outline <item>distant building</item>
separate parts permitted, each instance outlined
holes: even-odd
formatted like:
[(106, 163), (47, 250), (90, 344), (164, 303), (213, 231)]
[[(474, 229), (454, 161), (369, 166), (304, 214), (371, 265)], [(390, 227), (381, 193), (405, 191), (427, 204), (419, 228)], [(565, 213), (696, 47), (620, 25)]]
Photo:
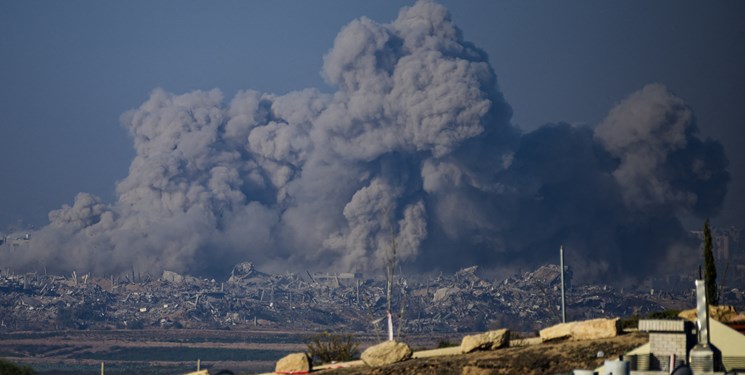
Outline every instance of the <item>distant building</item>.
[[(741, 287), (745, 286), (745, 247), (742, 243), (742, 230), (733, 226), (726, 228), (712, 227), (712, 236), (713, 252), (716, 262), (718, 277), (718, 282), (728, 286), (732, 286)], [(691, 236), (701, 241), (699, 250), (703, 252), (703, 231), (697, 230), (695, 231), (690, 231)]]
[(0, 246), (3, 246), (8, 249), (12, 249), (22, 247), (29, 246), (31, 239), (30, 233), (12, 233), (14, 234), (5, 235), (0, 238)]
[[(741, 230), (734, 227), (730, 227), (728, 228), (712, 228), (712, 237), (713, 251), (715, 259), (719, 261), (733, 260), (738, 262), (741, 261), (745, 261), (745, 255), (740, 247), (741, 241)], [(701, 241), (700, 248), (703, 251), (703, 245), (704, 235), (702, 230), (695, 230), (689, 232)]]

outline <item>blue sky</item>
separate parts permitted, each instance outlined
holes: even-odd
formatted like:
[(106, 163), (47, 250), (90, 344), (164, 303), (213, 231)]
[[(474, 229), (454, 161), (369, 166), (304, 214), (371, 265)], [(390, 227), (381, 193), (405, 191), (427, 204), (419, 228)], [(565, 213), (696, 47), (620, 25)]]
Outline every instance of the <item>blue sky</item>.
[[(362, 15), (382, 23), (392, 21), (407, 1), (64, 1), (0, 1), (0, 230), (21, 222), (25, 225), (45, 225), (47, 212), (72, 201), (75, 194), (84, 190), (113, 202), (115, 182), (124, 178), (134, 154), (131, 140), (118, 121), (125, 110), (139, 106), (156, 86), (177, 94), (197, 89), (220, 88), (228, 99), (241, 89), (280, 93), (312, 87), (331, 92), (319, 73), (325, 56), (341, 27)], [(694, 108), (703, 137), (712, 137), (722, 142), (730, 161), (731, 181), (725, 207), (715, 224), (745, 226), (745, 177), (745, 22), (745, 2), (641, 1), (605, 2), (587, 1), (444, 1), (465, 37), (487, 52), (503, 93), (514, 111), (513, 122), (526, 131), (556, 120), (595, 126), (617, 102), (649, 83), (662, 82)]]

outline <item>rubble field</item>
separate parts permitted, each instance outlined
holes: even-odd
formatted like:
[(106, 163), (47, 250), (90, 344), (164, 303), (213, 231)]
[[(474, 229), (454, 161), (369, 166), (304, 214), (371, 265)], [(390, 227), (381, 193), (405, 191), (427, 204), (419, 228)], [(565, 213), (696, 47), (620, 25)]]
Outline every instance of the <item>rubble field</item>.
[[(0, 357), (45, 368), (84, 366), (97, 367), (103, 360), (115, 369), (144, 366), (150, 374), (158, 367), (192, 369), (197, 358), (227, 368), (261, 371), (271, 368), (275, 360), (290, 352), (304, 350), (311, 334), (320, 332), (351, 333), (359, 340), (361, 349), (386, 337), (387, 285), (385, 278), (366, 278), (359, 274), (343, 273), (266, 274), (245, 261), (239, 264), (222, 280), (207, 279), (165, 271), (158, 277), (136, 274), (102, 277), (72, 273), (66, 276), (37, 273), (16, 274), (8, 270), (0, 271)], [(464, 268), (455, 273), (413, 277), (396, 276), (391, 285), (391, 307), (396, 337), (418, 349), (433, 348), (443, 344), (459, 342), (462, 334), (504, 328), (529, 336), (560, 321), (560, 268), (556, 265), (545, 265), (533, 270), (502, 278), (481, 277), (477, 267)], [(565, 271), (567, 319), (572, 320), (640, 315), (670, 309), (683, 309), (695, 304), (694, 288), (667, 288), (665, 283), (620, 289), (607, 285), (581, 285), (572, 282), (571, 269)], [(741, 309), (745, 300), (739, 288), (728, 288), (722, 294), (727, 303)]]
[[(224, 282), (165, 271), (160, 277), (111, 276), (106, 278), (74, 274), (64, 276), (33, 273), (15, 274), (5, 271), (0, 274), (0, 333), (18, 331), (47, 331), (77, 329), (227, 329), (236, 330), (356, 332), (384, 336), (383, 319), (386, 315), (386, 282), (382, 279), (367, 279), (358, 274), (303, 274), (289, 273), (278, 275), (263, 274), (247, 262), (236, 265)], [(495, 328), (508, 327), (514, 331), (533, 332), (560, 321), (560, 276), (558, 265), (546, 265), (534, 270), (502, 279), (486, 279), (479, 276), (476, 267), (465, 268), (453, 274), (424, 277), (397, 277), (392, 284), (392, 312), (398, 336), (408, 334), (475, 332)], [(640, 288), (617, 289), (607, 285), (572, 285), (571, 272), (567, 270), (567, 319), (580, 320), (603, 317), (641, 315), (670, 308), (688, 308), (695, 300), (692, 287), (678, 291)], [(726, 303), (739, 307), (745, 305), (743, 293), (735, 288), (725, 291)]]

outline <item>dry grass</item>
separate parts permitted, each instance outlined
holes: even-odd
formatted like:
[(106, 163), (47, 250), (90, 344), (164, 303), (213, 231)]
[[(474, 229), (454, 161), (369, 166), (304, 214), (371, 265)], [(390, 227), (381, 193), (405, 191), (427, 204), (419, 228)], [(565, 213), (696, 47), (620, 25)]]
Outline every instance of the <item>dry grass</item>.
[[(640, 333), (632, 333), (609, 339), (555, 342), (467, 354), (422, 358), (373, 369), (364, 367), (348, 368), (334, 370), (333, 374), (347, 375), (370, 374), (382, 375), (407, 374), (500, 374), (510, 375), (567, 373), (575, 369), (593, 369), (600, 366), (604, 360), (614, 358), (648, 341), (647, 335)], [(598, 351), (602, 351), (606, 354), (601, 358), (597, 358)]]

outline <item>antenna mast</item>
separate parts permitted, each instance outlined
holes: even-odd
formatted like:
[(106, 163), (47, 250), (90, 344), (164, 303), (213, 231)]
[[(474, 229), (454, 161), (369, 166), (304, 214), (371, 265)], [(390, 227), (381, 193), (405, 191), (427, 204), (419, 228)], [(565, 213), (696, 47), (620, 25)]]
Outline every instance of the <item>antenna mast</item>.
[(565, 290), (564, 267), (564, 257), (563, 244), (560, 247), (560, 264), (561, 286), (561, 307), (562, 323), (566, 323), (565, 302)]

